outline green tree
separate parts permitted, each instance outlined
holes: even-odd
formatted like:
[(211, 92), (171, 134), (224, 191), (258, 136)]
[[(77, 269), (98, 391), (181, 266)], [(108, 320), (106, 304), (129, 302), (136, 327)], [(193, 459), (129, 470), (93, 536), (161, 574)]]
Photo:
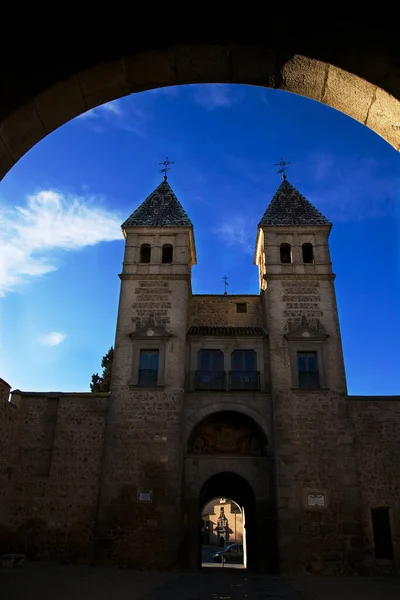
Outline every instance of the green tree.
[(114, 351), (112, 346), (107, 353), (103, 357), (101, 363), (101, 367), (103, 368), (103, 372), (101, 376), (97, 373), (92, 375), (92, 380), (90, 385), (90, 389), (92, 393), (101, 392), (110, 392), (111, 374), (113, 359), (113, 355)]

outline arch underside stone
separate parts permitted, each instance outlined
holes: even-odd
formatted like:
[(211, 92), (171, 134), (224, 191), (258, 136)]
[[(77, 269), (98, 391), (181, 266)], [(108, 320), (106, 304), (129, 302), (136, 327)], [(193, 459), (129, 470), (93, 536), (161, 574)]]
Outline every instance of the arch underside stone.
[(150, 37), (145, 25), (139, 34), (108, 45), (91, 47), (88, 39), (81, 39), (77, 31), (73, 50), (70, 43), (63, 44), (62, 35), (45, 55), (38, 56), (34, 45), (30, 45), (19, 60), (4, 52), (0, 92), (2, 99), (0, 110), (0, 177), (4, 176), (26, 152), (47, 135), (73, 118), (101, 104), (130, 94), (161, 87), (197, 83), (233, 83), (263, 86), (291, 92), (321, 102), (346, 114), (373, 130), (395, 148), (400, 150), (400, 93), (399, 50), (389, 17), (384, 23), (342, 20), (340, 15), (327, 26), (318, 21), (299, 27), (295, 16), (287, 15), (281, 21), (272, 19), (273, 27), (269, 32), (260, 31), (255, 20), (247, 26), (241, 20), (212, 31), (205, 28), (201, 34), (185, 35), (164, 23), (164, 34)]

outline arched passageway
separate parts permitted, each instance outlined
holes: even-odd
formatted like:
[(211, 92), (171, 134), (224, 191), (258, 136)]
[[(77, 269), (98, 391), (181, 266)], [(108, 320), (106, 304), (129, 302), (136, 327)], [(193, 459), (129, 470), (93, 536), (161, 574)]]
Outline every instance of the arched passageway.
[(256, 506), (254, 493), (248, 482), (242, 477), (233, 473), (224, 472), (211, 476), (205, 483), (200, 493), (199, 502), (199, 507), (200, 511), (209, 500), (216, 497), (232, 499), (240, 508), (244, 515), (244, 529), (243, 536), (244, 558), (245, 565), (251, 570), (257, 570), (257, 555), (258, 551), (257, 547), (256, 524)]
[(297, 15), (285, 11), (284, 17), (274, 14), (268, 24), (268, 31), (258, 23), (253, 11), (230, 17), (229, 22), (197, 24), (198, 30), (177, 27), (179, 20), (164, 14), (156, 36), (157, 20), (153, 13), (148, 19), (142, 15), (140, 30), (133, 35), (130, 27), (126, 29), (120, 21), (117, 25), (113, 42), (109, 43), (112, 15), (107, 15), (107, 22), (95, 28), (95, 40), (90, 40), (90, 28), (79, 31), (76, 20), (68, 27), (62, 14), (63, 28), (57, 30), (57, 38), (43, 51), (36, 41), (41, 37), (48, 40), (48, 27), (40, 20), (29, 28), (34, 36), (30, 41), (28, 32), (21, 37), (18, 54), (4, 50), (0, 55), (1, 72), (0, 87), (2, 101), (0, 111), (0, 179), (31, 148), (48, 134), (68, 121), (94, 107), (129, 94), (161, 87), (194, 83), (239, 83), (269, 87), (299, 94), (326, 104), (365, 124), (396, 148), (400, 149), (400, 86), (398, 37), (396, 20), (386, 16), (381, 19), (344, 16), (339, 10), (329, 13), (329, 21), (316, 15), (299, 26)]
[(249, 417), (237, 411), (230, 411), (211, 413), (195, 426), (188, 440), (185, 461), (184, 507), (185, 511), (185, 539), (183, 565), (190, 568), (197, 568), (201, 567), (202, 511), (205, 504), (214, 498), (227, 498), (235, 501), (244, 512), (247, 567), (253, 571), (276, 573), (278, 564), (277, 547), (274, 472), (273, 461), (268, 448), (268, 439), (259, 425)]

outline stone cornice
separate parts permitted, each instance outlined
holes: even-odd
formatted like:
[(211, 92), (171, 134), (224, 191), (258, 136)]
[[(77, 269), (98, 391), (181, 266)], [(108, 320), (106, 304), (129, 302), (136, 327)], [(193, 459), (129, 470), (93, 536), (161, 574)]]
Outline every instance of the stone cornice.
[(148, 280), (157, 281), (164, 280), (162, 281), (175, 280), (184, 280), (190, 283), (191, 279), (190, 275), (182, 274), (168, 274), (163, 275), (157, 274), (134, 274), (120, 273), (119, 277), (121, 281), (126, 280), (140, 280), (144, 281)]
[(280, 273), (278, 274), (264, 274), (263, 279), (267, 281), (267, 282), (271, 280), (287, 280), (310, 281), (319, 281), (317, 280), (331, 281), (335, 280), (336, 276), (335, 274), (298, 274), (294, 273), (286, 274)]

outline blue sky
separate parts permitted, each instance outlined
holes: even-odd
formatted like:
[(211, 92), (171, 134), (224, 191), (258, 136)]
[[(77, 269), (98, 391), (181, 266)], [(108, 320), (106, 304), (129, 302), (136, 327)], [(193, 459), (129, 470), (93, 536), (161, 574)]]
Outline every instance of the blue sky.
[(287, 179), (333, 222), (331, 246), (349, 392), (353, 394), (400, 394), (399, 370), (400, 302), (400, 154), (369, 129), (331, 108), (285, 92), (235, 85), (192, 85), (132, 95), (86, 113), (49, 135), (24, 156), (0, 184), (0, 375), (15, 388), (40, 391), (88, 391), (92, 373), (100, 371), (100, 359), (114, 341), (123, 247), (120, 225), (160, 182), (159, 164), (166, 156), (175, 161), (168, 180), (194, 224), (199, 265), (193, 268), (193, 293), (223, 293), (222, 275), (229, 276), (229, 293), (258, 293), (257, 267), (252, 263), (257, 224), (281, 181), (274, 165), (282, 157), (291, 162)]

